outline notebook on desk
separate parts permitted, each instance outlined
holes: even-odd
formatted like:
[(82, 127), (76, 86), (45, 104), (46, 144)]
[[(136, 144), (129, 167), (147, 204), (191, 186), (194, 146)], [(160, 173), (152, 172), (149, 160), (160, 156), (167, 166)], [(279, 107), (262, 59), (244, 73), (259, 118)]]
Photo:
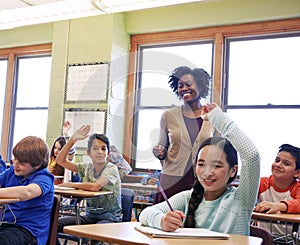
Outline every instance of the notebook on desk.
[(229, 239), (229, 235), (224, 233), (217, 232), (202, 228), (180, 228), (173, 232), (166, 232), (155, 228), (138, 225), (140, 226), (135, 226), (135, 229), (143, 233), (151, 235), (155, 238), (179, 238), (200, 239)]

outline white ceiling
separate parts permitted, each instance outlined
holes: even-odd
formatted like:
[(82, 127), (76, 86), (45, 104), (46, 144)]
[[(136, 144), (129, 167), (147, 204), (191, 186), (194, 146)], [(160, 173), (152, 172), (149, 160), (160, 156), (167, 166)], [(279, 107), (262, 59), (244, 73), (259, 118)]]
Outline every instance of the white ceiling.
[(151, 8), (194, 2), (205, 1), (210, 1), (208, 0), (0, 0), (0, 30), (9, 29), (22, 26), (45, 23), (56, 21), (92, 16), (103, 14), (122, 12)]
[(23, 0), (25, 1), (19, 0), (0, 0), (0, 10), (9, 9), (14, 9), (19, 8), (26, 7), (43, 4), (55, 2), (61, 1), (63, 0)]

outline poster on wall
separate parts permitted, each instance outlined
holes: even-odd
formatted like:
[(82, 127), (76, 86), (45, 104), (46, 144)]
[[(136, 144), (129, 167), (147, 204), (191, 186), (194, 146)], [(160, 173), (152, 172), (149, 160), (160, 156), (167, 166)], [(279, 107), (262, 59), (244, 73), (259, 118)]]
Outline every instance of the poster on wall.
[(102, 63), (86, 64), (77, 64), (69, 65), (67, 70), (66, 93), (65, 98), (66, 102), (87, 101), (107, 101), (107, 96), (109, 76), (109, 62), (100, 62)]
[[(90, 132), (89, 135), (93, 134), (94, 133), (106, 133), (106, 111), (92, 110), (81, 110), (75, 109), (77, 110), (65, 110), (64, 119), (64, 121), (68, 121), (71, 123), (73, 131), (76, 130), (82, 126), (82, 125), (87, 124), (91, 126)], [(87, 147), (88, 138), (83, 140), (77, 141), (75, 147), (84, 148), (86, 149)]]

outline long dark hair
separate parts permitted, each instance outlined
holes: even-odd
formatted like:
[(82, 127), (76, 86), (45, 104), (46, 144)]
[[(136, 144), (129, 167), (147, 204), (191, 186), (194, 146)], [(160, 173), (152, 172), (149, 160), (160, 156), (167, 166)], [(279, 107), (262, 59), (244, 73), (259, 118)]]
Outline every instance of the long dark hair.
[(54, 150), (56, 142), (58, 142), (60, 144), (61, 148), (62, 149), (66, 143), (66, 141), (65, 137), (61, 136), (57, 138), (54, 142), (51, 149), (50, 155), (50, 159), (53, 160), (55, 159), (54, 152)]
[[(226, 138), (220, 137), (211, 137), (204, 141), (199, 148), (198, 151), (197, 155), (198, 155), (200, 151), (204, 146), (211, 145), (215, 145), (217, 146), (225, 152), (227, 161), (229, 163), (230, 167), (231, 168), (238, 164), (238, 158), (236, 149), (233, 146)], [(193, 189), (189, 203), (187, 215), (184, 225), (184, 227), (194, 228), (195, 226), (195, 221), (194, 216), (195, 212), (197, 209), (203, 198), (204, 193), (204, 189), (200, 182), (199, 181), (197, 177), (196, 180), (193, 186)], [(229, 178), (228, 183), (227, 181), (228, 184), (232, 182), (235, 178), (237, 173), (237, 171), (234, 176)]]

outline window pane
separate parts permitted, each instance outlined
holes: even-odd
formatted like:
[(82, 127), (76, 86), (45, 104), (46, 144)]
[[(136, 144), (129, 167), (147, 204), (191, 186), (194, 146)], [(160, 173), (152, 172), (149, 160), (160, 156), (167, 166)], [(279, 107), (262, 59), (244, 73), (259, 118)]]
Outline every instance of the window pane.
[(17, 110), (16, 113), (15, 121), (14, 136), (13, 146), (20, 140), (25, 137), (30, 136), (30, 135), (39, 137), (45, 140), (46, 140), (47, 125), (48, 117), (48, 110)]
[(198, 67), (206, 70), (211, 75), (212, 55), (213, 43), (203, 44), (185, 45), (168, 47), (148, 48), (142, 49), (142, 59), (141, 63), (142, 67), (141, 81), (140, 86), (141, 100), (140, 105), (145, 106), (153, 105), (154, 106), (162, 106), (179, 105), (181, 103), (168, 85), (168, 77), (177, 66), (188, 66), (192, 68)]
[(160, 125), (160, 120), (163, 110), (155, 110), (148, 109), (144, 110), (139, 110), (139, 116), (137, 140), (136, 149), (136, 163), (135, 168), (149, 169), (148, 168), (161, 170), (161, 164), (157, 157), (156, 159), (152, 153), (153, 146), (157, 145), (159, 135)]
[(47, 56), (48, 57), (39, 57), (23, 58), (19, 58), (18, 69), (18, 78), (17, 107), (48, 107), (49, 97), (50, 80), (51, 64), (51, 57)]
[(1, 124), (0, 131), (0, 135), (2, 135), (2, 127), (3, 117), (4, 109), (5, 91), (6, 82), (7, 72), (7, 60), (0, 60), (0, 126)]
[(241, 41), (230, 41), (230, 53), (228, 85), (228, 105), (265, 105), (270, 104), (277, 105), (300, 104), (300, 98), (299, 94), (300, 88), (300, 71), (299, 67), (300, 47), (300, 37), (287, 37), (281, 38)]
[[(205, 69), (210, 75), (212, 71), (213, 43), (206, 43), (174, 45), (166, 47), (149, 47), (141, 49), (140, 71), (142, 71), (140, 77), (138, 94), (139, 100), (137, 108), (143, 107), (143, 110), (139, 110), (135, 117), (137, 128), (134, 143), (136, 149), (132, 152), (136, 152), (135, 156), (131, 157), (135, 160), (135, 167), (141, 169), (161, 169), (161, 162), (153, 156), (152, 152), (153, 146), (157, 144), (159, 135), (159, 130), (160, 120), (163, 110), (159, 108), (166, 106), (181, 105), (182, 103), (173, 92), (168, 83), (168, 77), (177, 66), (188, 66), (192, 68), (198, 67)], [(157, 108), (153, 110), (153, 106)]]
[(271, 173), (271, 166), (277, 154), (279, 146), (286, 143), (299, 147), (300, 145), (299, 141), (300, 137), (300, 109), (255, 109), (235, 110), (231, 109), (226, 112), (252, 140), (260, 152), (261, 156), (261, 176), (269, 176)]

